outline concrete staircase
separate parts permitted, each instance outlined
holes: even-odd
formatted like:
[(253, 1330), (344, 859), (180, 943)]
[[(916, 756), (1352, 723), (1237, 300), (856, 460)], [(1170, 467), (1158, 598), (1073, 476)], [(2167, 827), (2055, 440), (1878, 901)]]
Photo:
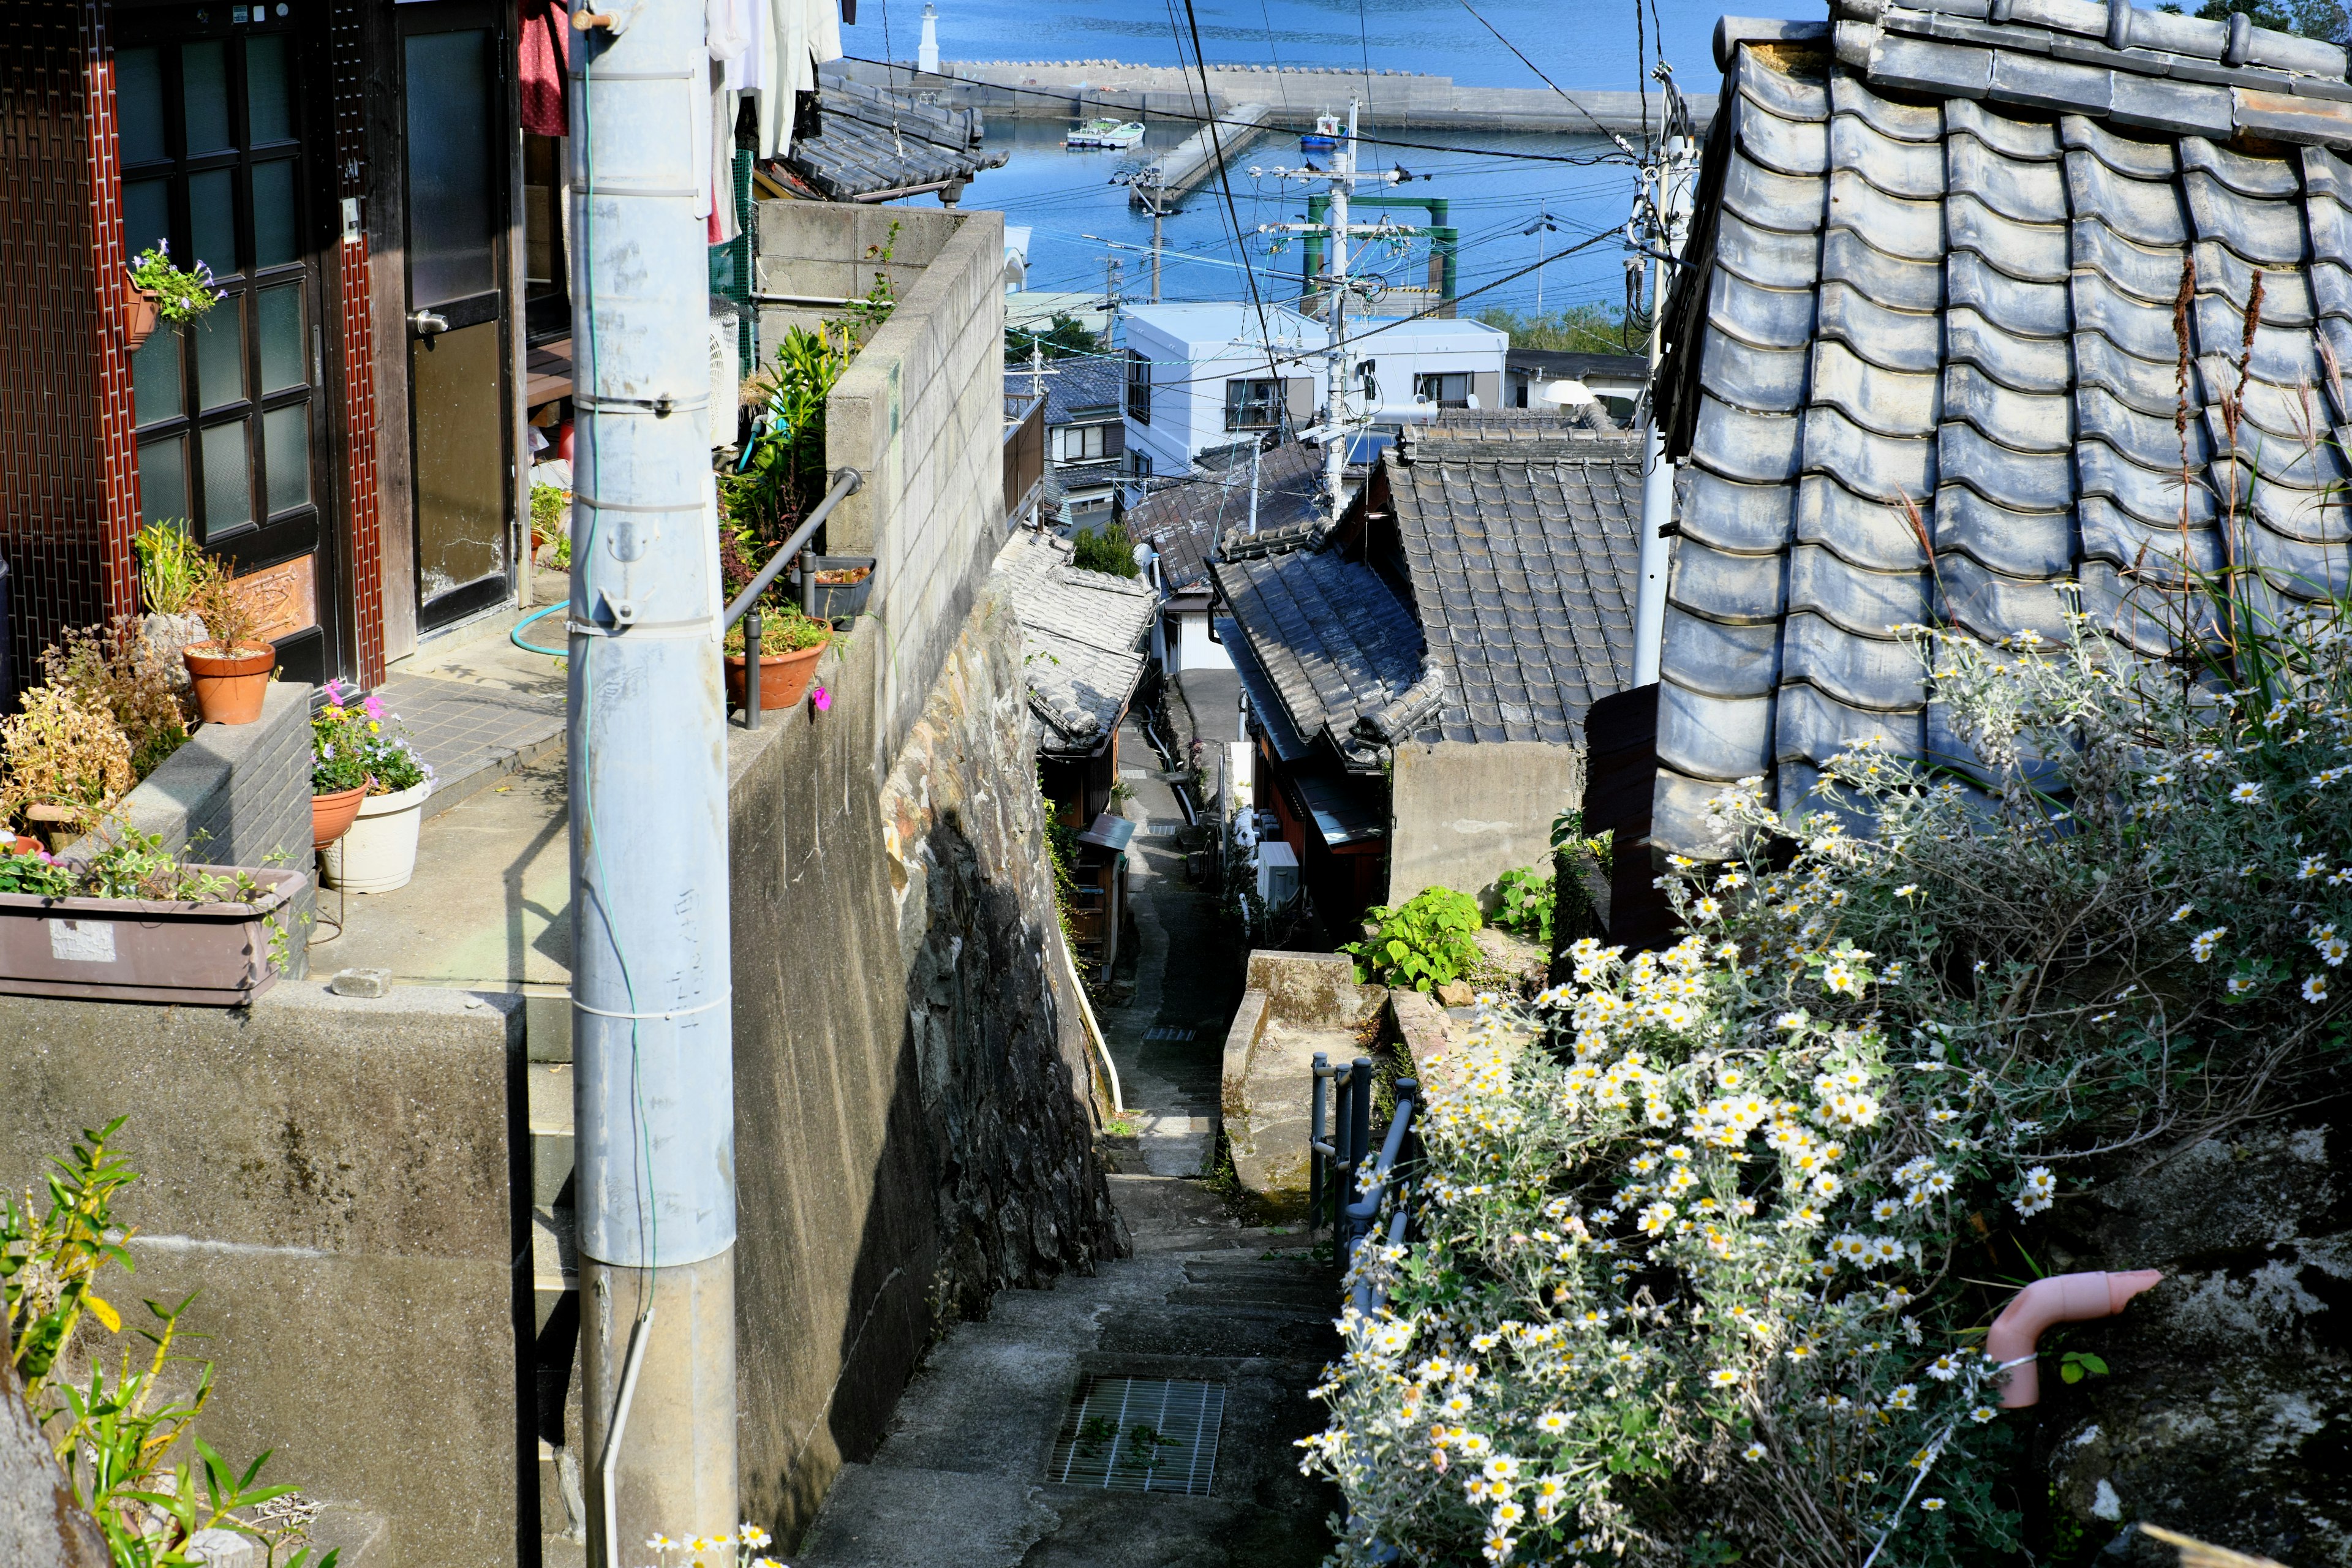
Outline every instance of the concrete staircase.
[[(1198, 1180), (1128, 1174), (1109, 1179), (1135, 1241), (1135, 1255), (1044, 1290), (1001, 1291), (986, 1321), (961, 1324), (940, 1345), (900, 1402), (889, 1436), (870, 1462), (844, 1467), (803, 1547), (789, 1559), (798, 1568), (1310, 1568), (1328, 1552), (1336, 1491), (1299, 1476), (1295, 1441), (1323, 1424), (1308, 1393), (1338, 1350), (1336, 1275), (1298, 1249), (1301, 1236), (1241, 1228)], [(1225, 1403), (1208, 1494), (1109, 1489), (1047, 1479), (1056, 1438), (1077, 1387), (1088, 1376), (1192, 1380), (1219, 1385)]]

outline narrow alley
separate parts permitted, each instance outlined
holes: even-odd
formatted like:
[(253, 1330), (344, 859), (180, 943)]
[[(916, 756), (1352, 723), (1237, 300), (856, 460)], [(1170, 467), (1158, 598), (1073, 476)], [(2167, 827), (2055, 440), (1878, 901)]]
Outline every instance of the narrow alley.
[(1109, 1183), (1134, 1251), (1045, 1290), (1000, 1292), (986, 1321), (960, 1324), (935, 1350), (901, 1400), (886, 1441), (868, 1463), (845, 1465), (794, 1562), (796, 1568), (1307, 1568), (1327, 1553), (1337, 1493), (1299, 1475), (1294, 1442), (1322, 1425), (1309, 1392), (1336, 1352), (1337, 1279), (1297, 1230), (1244, 1226), (1208, 1184), (1223, 1036), (1240, 984), (1239, 965), (1205, 893), (1184, 881), (1183, 808), (1134, 717), (1120, 731), (1122, 811), (1139, 824), (1129, 849), (1135, 955), (1097, 1015), (1119, 1073), (1137, 1145)]

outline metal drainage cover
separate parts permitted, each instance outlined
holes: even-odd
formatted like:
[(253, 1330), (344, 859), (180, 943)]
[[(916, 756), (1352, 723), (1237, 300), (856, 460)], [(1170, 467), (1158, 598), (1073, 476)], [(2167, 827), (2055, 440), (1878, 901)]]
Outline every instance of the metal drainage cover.
[(1180, 836), (1188, 825), (1181, 819), (1150, 819), (1144, 829), (1145, 836), (1151, 837), (1171, 837)]
[(1089, 1375), (1082, 1384), (1056, 1437), (1047, 1479), (1052, 1482), (1110, 1489), (1207, 1495), (1211, 1489), (1225, 1395), (1223, 1384), (1205, 1382)]
[(1184, 1042), (1193, 1040), (1197, 1032), (1196, 1027), (1171, 1025), (1154, 1026), (1147, 1030), (1143, 1037), (1148, 1042)]

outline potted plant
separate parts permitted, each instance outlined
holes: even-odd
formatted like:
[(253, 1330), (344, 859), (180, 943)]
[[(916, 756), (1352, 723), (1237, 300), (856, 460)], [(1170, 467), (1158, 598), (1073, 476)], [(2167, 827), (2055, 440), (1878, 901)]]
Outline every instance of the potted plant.
[[(763, 604), (761, 607), (761, 706), (763, 711), (793, 707), (807, 693), (822, 654), (834, 635), (829, 623), (804, 615), (789, 605)], [(730, 705), (741, 708), (746, 699), (745, 626), (740, 623), (730, 629), (726, 645), (726, 684)]]
[(190, 606), (196, 590), (215, 566), (192, 537), (186, 520), (159, 520), (142, 528), (132, 541), (139, 565), (141, 597), (146, 610), (141, 623), (142, 635), (171, 675), (176, 690), (189, 690), (189, 675), (181, 655), (186, 647), (205, 640), (206, 633), (203, 621)]
[(433, 789), (433, 771), (418, 755), (396, 716), (386, 712), (380, 698), (371, 695), (352, 703), (356, 689), (337, 681), (328, 687), (331, 706), (341, 706), (357, 717), (349, 732), (359, 748), (369, 791), (359, 802), (350, 829), (321, 850), (325, 885), (360, 893), (388, 892), (406, 885), (413, 878), (423, 808)]
[(193, 270), (179, 268), (171, 262), (167, 240), (158, 239), (156, 244), (134, 258), (128, 268), (126, 294), (126, 346), (134, 353), (156, 329), (159, 320), (174, 323), (199, 318), (226, 295), (215, 283), (207, 263), (200, 260)]
[(812, 614), (832, 622), (862, 615), (871, 593), (877, 562), (875, 557), (816, 555), (811, 558), (814, 574)]
[(182, 650), (204, 721), (210, 723), (242, 724), (257, 721), (276, 663), (276, 649), (259, 636), (257, 620), (227, 574), (208, 558), (187, 604), (204, 623), (207, 638)]
[[(364, 705), (353, 706), (348, 701), (354, 689), (337, 679), (325, 688), (326, 703), (312, 719), (313, 744), (312, 795), (314, 849), (323, 849), (349, 831), (373, 781), (367, 771), (367, 724), (379, 721)], [(380, 701), (371, 697), (364, 700), (381, 710)]]
[(162, 838), (124, 829), (88, 861), (0, 849), (0, 993), (220, 1005), (242, 1005), (269, 988), (288, 957), (289, 943), (282, 915), (299, 898), (308, 879), (292, 870), (216, 867), (185, 862), (163, 851)]
[(0, 776), (0, 819), (21, 818), (30, 836), (47, 842), (53, 850), (77, 839), (133, 784), (132, 749), (110, 713), (65, 687), (44, 685), (25, 693), (20, 712), (0, 722), (0, 758), (6, 769)]
[(133, 782), (145, 779), (187, 741), (191, 714), (185, 703), (186, 672), (175, 648), (168, 665), (134, 618), (124, 615), (105, 625), (69, 629), (40, 656), (46, 686), (69, 692), (83, 710), (110, 716), (130, 748)]

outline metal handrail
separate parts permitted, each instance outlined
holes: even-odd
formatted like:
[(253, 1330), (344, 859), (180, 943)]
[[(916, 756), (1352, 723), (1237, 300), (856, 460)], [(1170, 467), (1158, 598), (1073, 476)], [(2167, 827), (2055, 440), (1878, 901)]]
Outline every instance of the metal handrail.
[[(862, 489), (862, 475), (847, 467), (835, 470), (826, 494), (741, 593), (728, 605), (720, 635), (741, 620), (745, 629), (745, 728), (759, 729), (761, 720), (761, 659), (759, 651), (761, 630), (756, 605), (794, 555), (800, 552), (840, 500)], [(815, 574), (804, 562), (800, 577), (803, 613), (814, 610)]]

